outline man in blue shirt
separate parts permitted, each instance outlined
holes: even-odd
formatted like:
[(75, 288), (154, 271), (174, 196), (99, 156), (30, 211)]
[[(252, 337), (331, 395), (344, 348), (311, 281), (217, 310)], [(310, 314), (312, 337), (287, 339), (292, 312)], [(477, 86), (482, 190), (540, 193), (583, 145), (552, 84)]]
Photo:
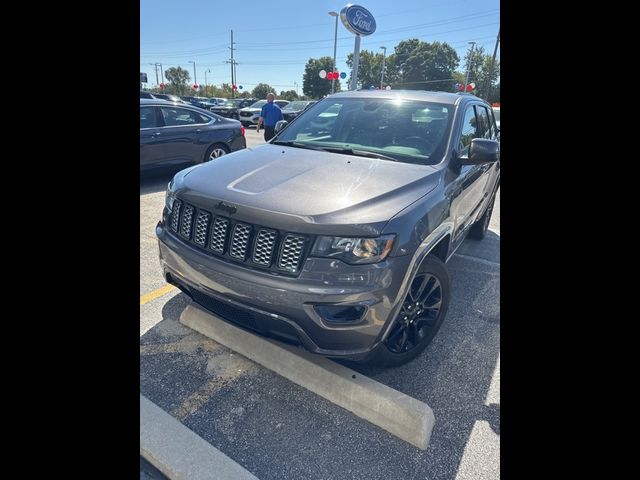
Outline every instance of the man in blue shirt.
[(265, 141), (268, 141), (275, 136), (275, 125), (278, 121), (283, 119), (283, 115), (279, 106), (274, 103), (275, 95), (272, 93), (267, 93), (267, 103), (262, 107), (260, 116), (257, 125), (257, 130), (258, 132), (264, 123), (264, 137)]

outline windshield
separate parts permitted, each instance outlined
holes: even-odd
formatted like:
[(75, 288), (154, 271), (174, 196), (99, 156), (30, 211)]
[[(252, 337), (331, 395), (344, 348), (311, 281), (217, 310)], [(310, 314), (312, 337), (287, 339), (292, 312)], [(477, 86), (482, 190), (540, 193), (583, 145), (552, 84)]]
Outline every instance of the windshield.
[(273, 144), (295, 142), (292, 146), (303, 148), (322, 148), (327, 150), (348, 153), (355, 151), (371, 152), (401, 162), (423, 164), (437, 164), (442, 160), (453, 116), (452, 106), (415, 100), (403, 100), (376, 98), (345, 98), (343, 99), (327, 99), (317, 103), (309, 108), (279, 134)]
[(265, 100), (260, 100), (256, 102), (249, 107), (247, 108), (261, 108), (268, 102)]
[(284, 107), (283, 109), (290, 110), (300, 110), (304, 109), (307, 103), (308, 102), (302, 101), (293, 101)]
[(237, 105), (237, 104), (238, 103), (233, 100), (227, 99), (229, 100), (225, 100), (225, 101), (218, 104), (219, 106), (228, 107), (233, 107)]

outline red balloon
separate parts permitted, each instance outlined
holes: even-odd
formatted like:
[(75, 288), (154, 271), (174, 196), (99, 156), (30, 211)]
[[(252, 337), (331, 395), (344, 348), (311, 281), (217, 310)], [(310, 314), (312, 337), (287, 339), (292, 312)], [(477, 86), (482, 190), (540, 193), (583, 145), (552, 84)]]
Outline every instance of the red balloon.
[(460, 92), (463, 91), (463, 87), (464, 88), (462, 84), (459, 84), (458, 89)]
[(165, 84), (163, 83), (162, 83), (159, 85), (160, 89), (164, 89), (165, 88)]
[(469, 92), (472, 91), (473, 87), (471, 85), (467, 85), (466, 90), (467, 91)]
[(193, 87), (193, 89), (197, 91), (198, 89), (198, 84), (194, 84)]

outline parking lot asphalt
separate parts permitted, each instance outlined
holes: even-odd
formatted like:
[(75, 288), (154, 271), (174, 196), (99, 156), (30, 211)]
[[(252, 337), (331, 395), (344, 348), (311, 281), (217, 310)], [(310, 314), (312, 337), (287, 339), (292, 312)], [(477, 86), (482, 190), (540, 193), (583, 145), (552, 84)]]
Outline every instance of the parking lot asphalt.
[[(500, 413), (500, 191), (497, 196), (488, 236), (480, 242), (467, 239), (448, 263), (452, 284), (452, 298), (447, 317), (440, 331), (426, 351), (411, 363), (394, 369), (382, 369), (348, 364), (359, 372), (428, 404), (434, 411), (436, 422), (428, 449), (422, 451), (177, 322), (188, 299), (175, 288), (155, 296), (150, 294), (166, 286), (158, 262), (154, 228), (162, 209), (165, 188), (173, 172), (142, 177), (140, 188), (140, 295), (140, 392), (207, 441), (261, 479), (300, 479), (391, 478), (414, 479), (499, 479)], [(262, 134), (247, 128), (248, 147), (263, 143)]]

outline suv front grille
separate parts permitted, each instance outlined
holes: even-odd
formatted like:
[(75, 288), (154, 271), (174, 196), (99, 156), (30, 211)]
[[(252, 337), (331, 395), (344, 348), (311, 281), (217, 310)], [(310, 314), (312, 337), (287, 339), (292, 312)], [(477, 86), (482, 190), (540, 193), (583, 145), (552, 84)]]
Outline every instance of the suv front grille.
[(299, 274), (310, 243), (310, 237), (298, 234), (284, 232), (236, 221), (225, 217), (219, 216), (176, 198), (169, 220), (169, 230), (177, 234), (185, 241), (200, 248), (209, 254), (239, 263), (245, 266), (266, 269), (284, 274), (295, 275)]
[(237, 223), (234, 229), (232, 238), (231, 242), (230, 255), (235, 258), (245, 260), (247, 248), (251, 232), (251, 226)]

